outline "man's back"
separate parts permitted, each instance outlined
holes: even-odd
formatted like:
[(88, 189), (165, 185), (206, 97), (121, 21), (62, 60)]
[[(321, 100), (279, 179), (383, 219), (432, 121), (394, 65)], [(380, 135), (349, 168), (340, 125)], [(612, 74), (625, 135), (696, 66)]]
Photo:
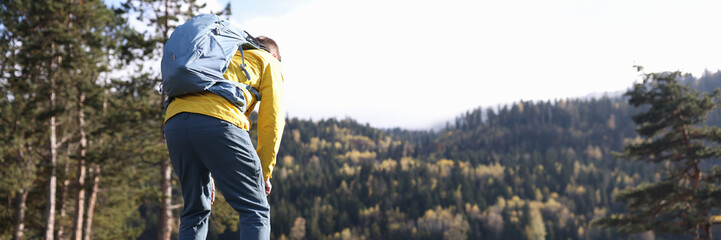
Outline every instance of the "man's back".
[[(166, 113), (165, 131), (167, 144), (174, 170), (179, 178), (185, 203), (182, 215), (179, 235), (181, 239), (203, 239), (207, 233), (207, 222), (210, 215), (213, 187), (210, 175), (228, 203), (239, 213), (241, 239), (268, 239), (270, 231), (270, 210), (266, 197), (270, 192), (271, 187), (269, 179), (274, 166), (284, 126), (284, 111), (282, 106), (283, 80), (277, 55), (260, 50), (247, 50), (235, 55), (223, 76), (227, 79), (248, 85), (259, 92), (258, 96), (243, 88), (234, 89), (245, 102), (244, 109), (211, 92), (202, 92), (177, 96), (169, 103)], [(251, 124), (248, 117), (258, 103), (258, 146), (256, 152), (250, 140), (249, 131)], [(245, 62), (247, 77), (241, 67)]]

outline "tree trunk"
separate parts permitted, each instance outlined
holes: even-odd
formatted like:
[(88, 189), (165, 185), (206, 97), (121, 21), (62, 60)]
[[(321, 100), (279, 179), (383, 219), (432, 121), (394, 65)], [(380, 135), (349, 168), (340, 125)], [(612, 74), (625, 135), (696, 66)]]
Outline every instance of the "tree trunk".
[[(160, 240), (170, 240), (172, 231), (173, 224), (174, 220), (172, 212), (172, 186), (171, 182), (172, 172), (172, 165), (169, 159), (161, 160), (161, 222), (160, 220), (161, 228), (157, 238)], [(161, 107), (164, 103), (165, 93), (163, 92), (161, 99)], [(161, 141), (164, 140), (164, 134), (161, 134)], [(163, 128), (163, 124), (161, 124), (161, 132)]]
[[(170, 240), (171, 236), (174, 219), (172, 212), (173, 207), (172, 204), (172, 186), (171, 182), (172, 170), (172, 164), (170, 163), (170, 159), (163, 159), (161, 162), (161, 219), (161, 228), (157, 238), (160, 240)], [(169, 37), (170, 28), (168, 20), (170, 4), (170, 0), (164, 0), (165, 5), (164, 12), (165, 17), (162, 24), (163, 46)], [(163, 115), (162, 113), (157, 117), (160, 121), (161, 138), (160, 141), (164, 141), (164, 126)], [(160, 102), (161, 109), (163, 108), (166, 96), (166, 92), (162, 91)]]
[[(67, 214), (65, 202), (66, 202), (68, 194), (68, 187), (70, 184), (70, 178), (66, 177), (63, 182), (61, 190), (61, 197), (59, 203), (58, 202), (59, 208), (59, 213), (60, 219), (65, 219)], [(55, 239), (63, 239), (64, 229), (64, 224), (60, 223), (55, 234)], [(65, 161), (64, 168), (64, 176), (68, 176), (70, 171), (69, 161)], [(67, 151), (67, 156), (71, 156), (71, 148), (68, 144)]]
[(13, 237), (14, 240), (18, 240), (23, 239), (24, 231), (24, 224), (26, 209), (27, 208), (26, 203), (29, 190), (27, 187), (24, 187), (21, 193), (17, 196), (17, 200), (16, 219)]
[[(27, 206), (26, 204), (29, 191), (28, 183), (28, 179), (23, 179), (20, 184), (23, 186), (20, 194), (16, 196), (16, 215), (15, 224), (13, 235), (13, 240), (19, 240), (23, 239), (24, 231), (24, 225)], [(31, 164), (25, 158), (23, 151), (24, 146), (21, 143), (18, 153), (18, 159), (25, 163), (25, 167), (21, 167), (21, 171), (29, 171), (29, 169), (24, 168)], [(17, 125), (17, 121), (15, 124)]]
[[(51, 166), (51, 172), (48, 186), (46, 206), (45, 214), (46, 218), (45, 225), (45, 240), (53, 240), (54, 238), (55, 212), (56, 202), (57, 178), (57, 152), (56, 129), (56, 120), (54, 115), (50, 120), (50, 126), (51, 130), (50, 141), (51, 154), (50, 158)], [(51, 95), (51, 98), (54, 98), (54, 91)]]
[[(172, 204), (172, 187), (171, 183), (172, 165), (169, 159), (163, 159), (161, 162), (161, 194), (162, 192), (161, 201), (161, 230), (158, 237), (159, 240), (170, 240), (173, 225)], [(164, 141), (164, 122), (161, 115), (158, 117), (161, 121), (161, 141)], [(165, 0), (165, 16), (169, 16), (169, 1)], [(161, 108), (164, 104), (165, 98), (166, 96), (164, 90), (161, 95), (160, 104)], [(163, 37), (167, 38), (168, 21), (167, 18), (164, 22), (166, 31), (164, 32)]]
[[(51, 157), (50, 155), (51, 171), (48, 186), (45, 215), (46, 219), (45, 224), (45, 240), (54, 240), (54, 231), (56, 208), (57, 175), (57, 159), (58, 155), (57, 150), (57, 138), (56, 134), (57, 124), (55, 114), (50, 119), (50, 149)], [(50, 75), (50, 80), (50, 108), (54, 109), (56, 105), (56, 84), (54, 76)], [(55, 47), (54, 42), (51, 47), (51, 52), (54, 52)], [(51, 72), (54, 67), (54, 61), (51, 60)]]
[(77, 179), (76, 183), (78, 188), (77, 194), (76, 211), (75, 219), (74, 219), (72, 239), (77, 240), (81, 240), (83, 232), (83, 222), (85, 211), (85, 176), (86, 172), (85, 159), (87, 144), (86, 134), (84, 129), (85, 125), (85, 119), (84, 106), (85, 94), (83, 90), (78, 87), (78, 100), (77, 104), (78, 112), (78, 124), (80, 135), (78, 154)]
[(97, 192), (98, 192), (101, 173), (100, 165), (94, 164), (93, 168), (90, 170), (94, 172), (93, 183), (90, 194), (90, 197), (88, 205), (86, 222), (84, 236), (84, 240), (90, 240), (91, 238), (92, 225), (95, 205), (97, 197)]
[[(84, 236), (84, 240), (90, 240), (91, 238), (93, 218), (94, 216), (94, 209), (96, 204), (98, 191), (99, 191), (99, 186), (101, 174), (101, 168), (99, 164), (95, 163), (91, 169), (94, 174), (92, 186), (89, 193), (90, 197), (88, 205), (87, 215)], [(103, 101), (102, 116), (105, 117), (107, 113), (108, 101), (108, 89), (105, 89), (103, 95)], [(105, 84), (108, 85), (108, 73), (105, 76)], [(104, 141), (101, 138), (98, 143), (98, 144), (102, 146)]]
[[(692, 195), (696, 193), (698, 186), (698, 184), (701, 180), (701, 171), (700, 169), (698, 160), (694, 159), (687, 159), (687, 160), (692, 166), (693, 170), (693, 174), (691, 177), (691, 186), (692, 190), (690, 194)], [(688, 151), (692, 149), (692, 147), (688, 131), (688, 129), (687, 125), (683, 125), (682, 129), (682, 133), (683, 139), (685, 146), (685, 150)]]
[(171, 178), (172, 170), (171, 165), (169, 159), (164, 159), (161, 164), (161, 207), (161, 212), (160, 231), (158, 234), (158, 239), (163, 240), (169, 240), (171, 236), (173, 223), (172, 206), (171, 208), (172, 202), (171, 201), (172, 195)]

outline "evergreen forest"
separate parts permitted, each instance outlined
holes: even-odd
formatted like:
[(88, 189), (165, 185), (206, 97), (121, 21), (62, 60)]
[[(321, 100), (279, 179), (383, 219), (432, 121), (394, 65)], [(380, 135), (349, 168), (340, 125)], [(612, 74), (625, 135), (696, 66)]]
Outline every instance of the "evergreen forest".
[[(520, 101), (502, 106), (472, 109), (449, 120), (441, 130), (378, 129), (351, 119), (299, 119), (288, 115), (269, 197), (271, 208), (271, 239), (671, 239), (694, 239), (695, 235), (686, 233), (661, 233), (643, 230), (620, 233), (616, 227), (601, 227), (592, 221), (630, 210), (615, 198), (626, 190), (662, 180), (669, 165), (619, 158), (627, 145), (644, 141), (632, 117), (650, 108), (630, 104), (627, 94), (590, 98), (573, 98), (542, 101)], [(164, 94), (157, 92), (161, 75), (142, 65), (157, 58), (172, 29), (205, 7), (195, 1), (129, 0), (112, 9), (102, 1), (0, 0), (0, 165), (0, 239), (176, 239), (182, 203), (178, 181), (172, 170), (161, 128)], [(209, 239), (238, 239), (238, 216), (223, 199), (222, 191), (214, 202)], [(677, 75), (680, 83), (700, 92), (711, 93), (721, 86), (721, 71), (708, 71), (703, 76)], [(715, 107), (700, 125), (721, 126), (721, 112)], [(139, 30), (131, 24), (134, 20), (146, 23), (152, 30)], [(700, 165), (703, 170), (713, 169), (718, 162), (715, 158)], [(721, 237), (721, 229), (711, 228), (713, 234)], [(229, 7), (215, 13), (230, 15)], [(710, 214), (719, 214), (717, 207), (710, 210)]]

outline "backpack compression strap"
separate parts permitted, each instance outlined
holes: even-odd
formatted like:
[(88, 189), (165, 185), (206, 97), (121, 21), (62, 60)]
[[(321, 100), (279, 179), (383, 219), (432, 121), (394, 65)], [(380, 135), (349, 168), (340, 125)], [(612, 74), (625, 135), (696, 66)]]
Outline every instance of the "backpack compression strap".
[[(248, 81), (250, 81), (249, 74), (249, 72), (247, 71), (245, 62), (244, 57), (243, 49), (241, 48), (239, 51), (241, 52), (241, 56), (242, 60), (241, 68), (245, 75)], [(250, 92), (255, 95), (257, 101), (261, 101), (261, 96), (259, 92), (255, 89), (250, 86), (251, 85), (246, 85), (245, 88)], [(240, 87), (242, 86), (238, 86), (236, 83), (236, 86)]]
[(251, 85), (246, 85), (246, 87), (245, 88), (251, 93), (255, 95), (257, 101), (261, 101), (261, 96), (259, 92), (260, 91), (258, 91), (250, 86)]

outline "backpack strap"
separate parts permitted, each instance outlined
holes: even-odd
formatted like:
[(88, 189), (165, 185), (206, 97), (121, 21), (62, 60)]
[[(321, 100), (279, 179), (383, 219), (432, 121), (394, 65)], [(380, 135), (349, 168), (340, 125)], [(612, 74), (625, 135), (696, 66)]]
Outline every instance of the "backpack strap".
[(255, 95), (257, 101), (261, 101), (261, 96), (258, 90), (257, 90), (253, 88), (249, 85), (245, 85), (247, 86), (245, 88), (251, 93)]
[(268, 47), (266, 46), (256, 38), (254, 37), (246, 31), (243, 32), (247, 35), (246, 40), (254, 47), (246, 47), (246, 45), (242, 46), (241, 49), (251, 49), (258, 48), (270, 53), (270, 51)]
[(248, 81), (250, 81), (249, 74), (247, 70), (246, 71), (246, 66), (244, 58), (244, 51), (243, 49), (239, 49), (239, 50), (241, 53), (241, 57), (242, 61), (241, 68), (243, 71)]
[(261, 96), (258, 90), (257, 90), (253, 88), (249, 85), (244, 84), (229, 80), (223, 80), (218, 82), (226, 82), (234, 85), (239, 88), (248, 90), (250, 93), (254, 95), (256, 100), (259, 101), (261, 101)]
[[(238, 50), (241, 52), (241, 56), (242, 60), (241, 68), (245, 75), (248, 81), (250, 81), (249, 74), (249, 72), (247, 71), (245, 62), (244, 57), (243, 49), (242, 48)], [(249, 85), (245, 85), (245, 87), (243, 87), (256, 96), (256, 100), (260, 101), (261, 99), (260, 93)], [(237, 83), (236, 86), (238, 86)]]

